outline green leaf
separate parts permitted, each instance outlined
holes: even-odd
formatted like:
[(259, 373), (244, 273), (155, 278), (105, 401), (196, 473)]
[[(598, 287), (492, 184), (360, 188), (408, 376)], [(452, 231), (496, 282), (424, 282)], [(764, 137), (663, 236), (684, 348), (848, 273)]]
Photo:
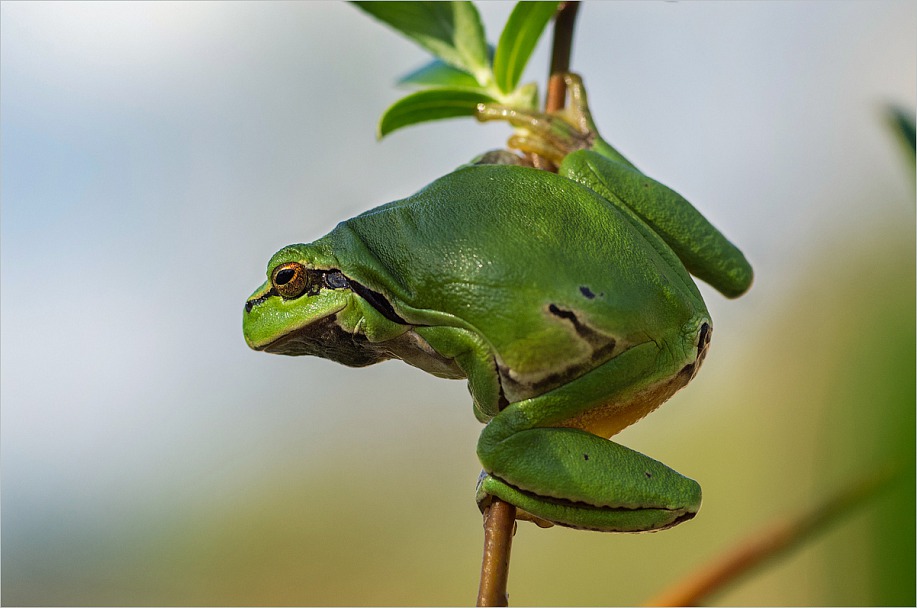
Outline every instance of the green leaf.
[(467, 72), (453, 67), (438, 59), (423, 66), (401, 78), (398, 82), (399, 87), (403, 85), (421, 87), (444, 87), (474, 89), (481, 89), (480, 85), (474, 77)]
[(504, 105), (514, 108), (532, 111), (537, 111), (539, 104), (538, 88), (536, 83), (531, 82), (515, 89), (511, 95), (500, 102)]
[(482, 24), (477, 10), (471, 2), (360, 2), (352, 2), (360, 9), (397, 30), (451, 66), (473, 74), (480, 84), (486, 84), (490, 73), (487, 58), (487, 47)]
[(396, 102), (385, 111), (378, 126), (378, 137), (381, 138), (398, 129), (422, 122), (457, 117), (474, 115), (477, 104), (495, 102), (493, 98), (482, 91), (454, 88), (441, 88), (416, 92)]
[(888, 120), (896, 134), (909, 152), (914, 155), (917, 144), (917, 137), (915, 137), (915, 126), (914, 113), (895, 106), (890, 106), (886, 108), (886, 115)]
[(508, 93), (516, 88), (527, 63), (545, 27), (557, 10), (559, 2), (531, 2), (523, 1), (515, 6), (501, 34), (494, 59), (493, 71), (496, 84), (503, 93)]
[(451, 2), (455, 17), (456, 30), (455, 35), (456, 47), (466, 60), (468, 71), (480, 78), (485, 78), (480, 84), (486, 84), (491, 72), (488, 55), (488, 48), (480, 16), (472, 1), (464, 2)]

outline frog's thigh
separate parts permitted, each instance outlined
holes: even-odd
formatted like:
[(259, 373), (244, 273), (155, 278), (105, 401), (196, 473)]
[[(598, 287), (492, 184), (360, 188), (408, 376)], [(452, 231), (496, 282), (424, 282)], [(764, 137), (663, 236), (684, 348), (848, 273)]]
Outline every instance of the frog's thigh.
[(482, 481), (480, 491), (501, 498), (542, 519), (569, 526), (612, 531), (639, 531), (668, 527), (693, 516), (700, 504), (700, 489), (697, 483), (646, 456), (580, 429), (559, 427), (589, 411), (600, 407), (610, 399), (636, 403), (649, 384), (644, 380), (672, 374), (658, 369), (659, 348), (650, 342), (635, 347), (571, 383), (543, 395), (509, 405), (483, 430), (478, 446), (478, 454), (488, 474)]
[[(514, 446), (515, 437), (523, 432), (546, 427), (563, 427), (593, 410), (600, 409), (609, 402), (631, 402), (649, 380), (659, 375), (658, 365), (659, 347), (653, 342), (646, 342), (633, 347), (595, 369), (564, 385), (542, 395), (510, 404), (504, 409), (484, 428), (479, 439), (477, 451), (485, 470), (511, 481), (512, 470), (525, 468), (521, 461), (531, 461), (535, 467), (539, 461), (549, 460), (557, 457), (556, 451), (544, 444), (527, 446), (526, 450), (519, 452)], [(562, 429), (566, 436), (586, 438), (589, 434), (578, 429)], [(609, 443), (606, 439), (597, 438), (600, 442)]]
[(570, 421), (583, 417), (590, 411), (603, 408), (610, 403), (626, 404), (635, 400), (647, 387), (656, 384), (655, 379), (664, 377), (672, 372), (660, 368), (660, 349), (655, 342), (648, 341), (634, 346), (589, 372), (547, 393), (511, 404), (489, 423), (482, 433), (479, 449), (483, 445), (493, 447), (506, 438), (522, 430), (538, 427), (559, 426), (571, 426)]

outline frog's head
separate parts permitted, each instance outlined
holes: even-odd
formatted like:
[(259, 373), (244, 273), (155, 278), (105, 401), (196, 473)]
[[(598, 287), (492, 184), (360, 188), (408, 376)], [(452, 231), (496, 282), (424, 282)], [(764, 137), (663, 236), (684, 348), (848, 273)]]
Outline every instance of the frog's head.
[(353, 292), (350, 280), (336, 267), (336, 262), (329, 252), (315, 245), (291, 245), (277, 252), (267, 265), (267, 281), (248, 298), (244, 307), (243, 332), (247, 345), (256, 350), (288, 355), (315, 355), (353, 366), (368, 365), (376, 360), (360, 343), (366, 339), (349, 323), (347, 308), (352, 309)]

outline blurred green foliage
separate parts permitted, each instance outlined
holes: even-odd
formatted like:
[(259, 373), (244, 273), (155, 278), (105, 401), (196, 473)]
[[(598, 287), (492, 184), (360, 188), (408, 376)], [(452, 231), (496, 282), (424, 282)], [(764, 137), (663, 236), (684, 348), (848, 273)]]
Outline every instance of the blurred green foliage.
[(891, 106), (887, 109), (886, 116), (894, 135), (898, 137), (906, 151), (906, 156), (912, 166), (914, 162), (917, 151), (917, 133), (915, 133), (915, 118), (913, 112), (905, 110), (899, 107)]

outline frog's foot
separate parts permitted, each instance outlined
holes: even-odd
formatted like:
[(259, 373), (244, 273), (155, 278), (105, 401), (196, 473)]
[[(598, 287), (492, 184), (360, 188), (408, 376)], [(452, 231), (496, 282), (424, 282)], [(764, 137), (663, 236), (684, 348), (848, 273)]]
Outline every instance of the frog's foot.
[[(491, 505), (496, 494), (488, 492), (486, 488), (492, 487), (495, 481), (493, 477), (482, 469), (478, 478), (476, 494), (476, 500), (482, 513)], [(555, 526), (554, 522), (538, 517), (526, 511), (515, 502), (511, 504), (516, 507), (516, 520), (529, 521), (542, 528), (549, 528)]]
[(494, 495), (522, 510), (521, 518), (544, 525), (548, 522), (574, 528), (613, 532), (639, 532), (665, 529), (694, 517), (700, 507), (701, 491), (698, 484), (651, 458), (610, 441), (580, 430), (565, 428), (535, 428), (515, 433), (496, 443), (489, 443), (486, 428), (481, 438), (489, 457), (478, 450), (487, 471), (478, 481), (477, 500), (483, 509)]
[(496, 104), (478, 103), (476, 117), (481, 122), (496, 120), (505, 120), (519, 131), (509, 139), (509, 146), (527, 153), (536, 154), (546, 158), (559, 165), (568, 154), (577, 150), (590, 148), (594, 145), (597, 135), (588, 106), (587, 96), (580, 77), (574, 74), (564, 74), (564, 80), (566, 84), (569, 101), (565, 109), (555, 113), (542, 113), (513, 108)]

